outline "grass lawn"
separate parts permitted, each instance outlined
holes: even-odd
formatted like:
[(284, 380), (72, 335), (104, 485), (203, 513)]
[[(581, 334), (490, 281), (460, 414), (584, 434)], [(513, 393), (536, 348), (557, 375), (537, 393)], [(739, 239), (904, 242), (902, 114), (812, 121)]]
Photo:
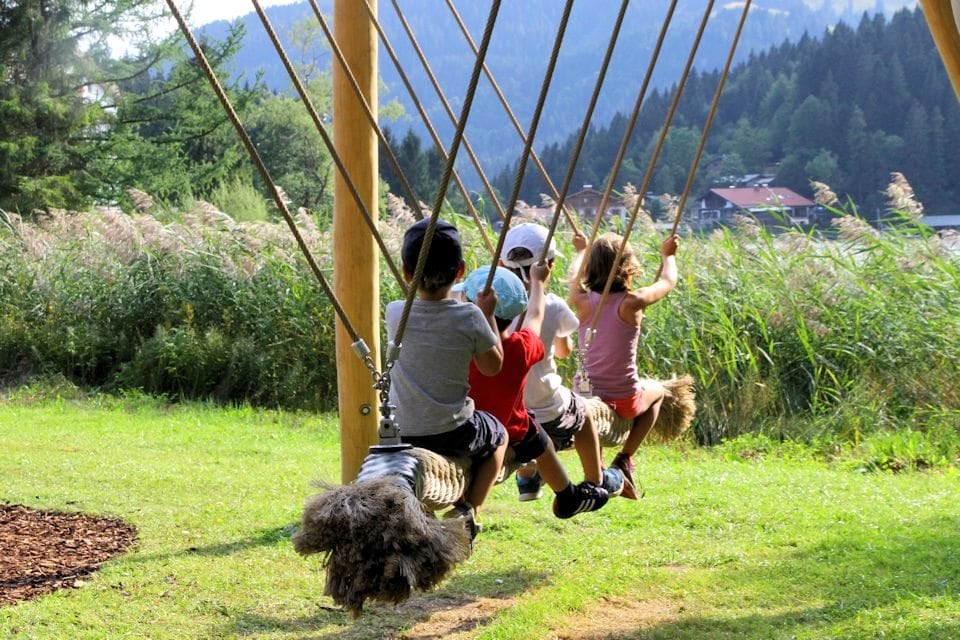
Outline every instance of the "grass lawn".
[[(4, 503), (119, 517), (136, 526), (140, 535), (132, 551), (109, 562), (80, 586), (0, 609), (0, 637), (58, 639), (105, 638), (528, 638), (726, 638), (745, 639), (880, 638), (960, 638), (960, 488), (956, 470), (901, 474), (859, 473), (803, 457), (750, 459), (683, 445), (644, 448), (637, 464), (647, 497), (637, 502), (618, 499), (599, 512), (564, 521), (551, 517), (549, 500), (519, 504), (512, 483), (498, 487), (483, 514), (484, 528), (473, 555), (435, 593), (419, 594), (401, 606), (368, 604), (362, 619), (353, 623), (322, 594), (323, 578), (319, 558), (300, 558), (288, 543), (314, 479), (338, 480), (338, 425), (333, 417), (199, 406), (169, 406), (145, 398), (0, 402), (0, 498)], [(581, 477), (573, 455), (563, 454), (574, 479)]]

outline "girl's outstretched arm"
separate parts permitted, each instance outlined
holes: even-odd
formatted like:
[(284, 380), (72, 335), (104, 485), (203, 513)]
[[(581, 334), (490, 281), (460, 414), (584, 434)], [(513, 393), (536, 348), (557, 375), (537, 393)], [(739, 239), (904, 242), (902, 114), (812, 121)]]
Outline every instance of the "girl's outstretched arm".
[(583, 315), (581, 311), (584, 306), (584, 298), (586, 295), (581, 286), (580, 281), (581, 270), (587, 246), (587, 238), (580, 230), (574, 232), (572, 240), (576, 253), (570, 263), (568, 274), (568, 303), (579, 317)]
[(678, 279), (678, 272), (675, 255), (679, 244), (679, 237), (674, 234), (664, 240), (661, 246), (661, 266), (659, 278), (653, 284), (634, 291), (631, 297), (640, 310), (660, 300), (676, 287)]

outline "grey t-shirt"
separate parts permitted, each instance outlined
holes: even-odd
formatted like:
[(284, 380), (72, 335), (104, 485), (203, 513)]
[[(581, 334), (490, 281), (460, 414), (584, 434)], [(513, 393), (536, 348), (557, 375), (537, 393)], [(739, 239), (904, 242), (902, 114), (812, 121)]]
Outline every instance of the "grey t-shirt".
[[(497, 337), (477, 306), (448, 298), (440, 301), (414, 300), (402, 339), (400, 354), (391, 372), (390, 400), (396, 407), (396, 418), (401, 435), (420, 436), (441, 434), (456, 428), (471, 418), (474, 411), (474, 403), (468, 395), (469, 366), (473, 355), (489, 351), (497, 342)], [(404, 305), (403, 300), (388, 303), (385, 313), (388, 339), (394, 340)]]

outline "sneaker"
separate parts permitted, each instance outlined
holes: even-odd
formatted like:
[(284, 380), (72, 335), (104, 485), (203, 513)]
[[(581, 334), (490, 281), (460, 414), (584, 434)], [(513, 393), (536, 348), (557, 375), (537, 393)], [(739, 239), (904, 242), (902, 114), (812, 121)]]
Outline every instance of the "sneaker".
[(562, 519), (570, 518), (577, 514), (598, 510), (606, 504), (609, 498), (607, 491), (589, 482), (585, 481), (573, 487), (573, 495), (563, 499), (559, 493), (555, 498), (553, 504), (553, 511), (555, 516)]
[(613, 468), (603, 469), (602, 476), (602, 488), (606, 490), (610, 498), (620, 496), (626, 484), (625, 478), (622, 472), (618, 469)]
[(535, 471), (533, 476), (527, 477), (522, 476), (518, 473), (516, 476), (516, 482), (518, 490), (518, 498), (520, 502), (537, 500), (542, 497), (542, 479), (538, 471)]
[(473, 506), (466, 503), (458, 503), (452, 507), (449, 511), (444, 514), (443, 519), (463, 519), (465, 527), (470, 536), (471, 546), (475, 538), (482, 530), (482, 526), (477, 519), (476, 512)]
[(615, 469), (620, 471), (624, 480), (622, 492), (622, 496), (629, 499), (635, 500), (639, 497), (633, 477), (632, 471), (635, 467), (631, 457), (621, 452), (616, 455), (609, 468)]

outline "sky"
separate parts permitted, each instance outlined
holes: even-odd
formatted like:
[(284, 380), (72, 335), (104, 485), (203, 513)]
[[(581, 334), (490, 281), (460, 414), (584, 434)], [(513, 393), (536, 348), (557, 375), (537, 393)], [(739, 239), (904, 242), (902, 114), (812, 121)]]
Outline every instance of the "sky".
[[(253, 4), (247, 0), (194, 0), (190, 23), (200, 25), (221, 19), (230, 20), (249, 13), (254, 12)], [(294, 4), (303, 0), (260, 0), (260, 5), (265, 8), (271, 6), (289, 4)], [(184, 1), (179, 6), (184, 7), (188, 4)]]

